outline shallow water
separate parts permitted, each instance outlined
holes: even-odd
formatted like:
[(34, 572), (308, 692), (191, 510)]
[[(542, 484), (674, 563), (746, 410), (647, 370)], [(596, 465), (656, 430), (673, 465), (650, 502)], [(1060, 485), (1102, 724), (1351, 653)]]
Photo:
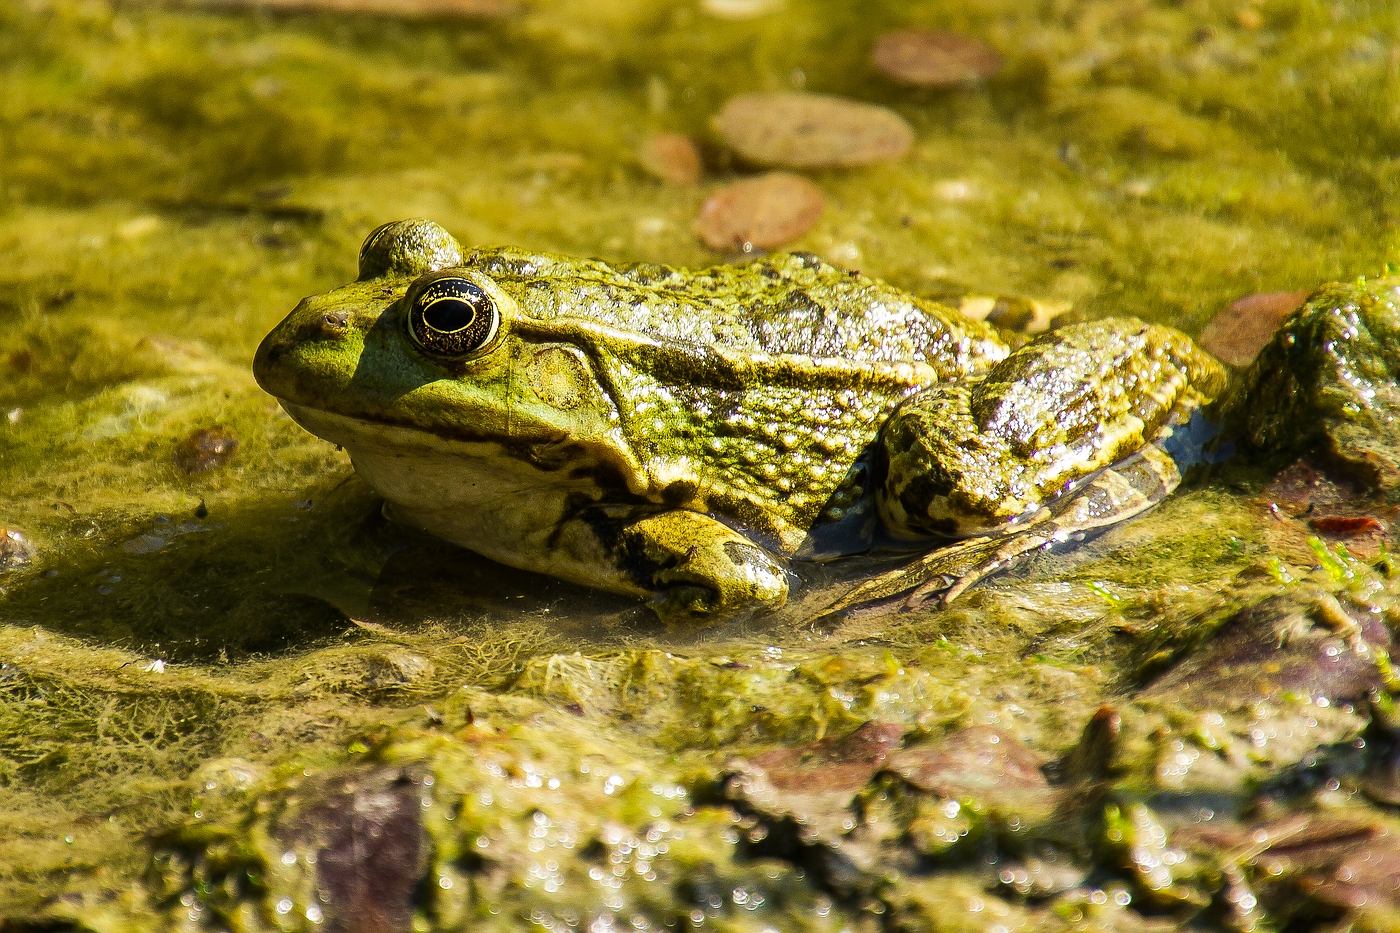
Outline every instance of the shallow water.
[[(1059, 901), (1035, 901), (943, 863), (930, 843), (907, 882), (838, 881), (808, 856), (737, 839), (767, 804), (716, 790), (729, 757), (843, 736), (870, 719), (901, 723), (913, 748), (973, 726), (994, 725), (1049, 759), (1067, 752), (1098, 707), (1117, 703), (1242, 607), (1317, 573), (1319, 593), (1360, 585), (1309, 547), (1306, 523), (1268, 518), (1270, 464), (1238, 464), (1072, 554), (1042, 556), (953, 606), (818, 629), (803, 610), (699, 631), (662, 630), (638, 605), (500, 567), (388, 524), (342, 454), (296, 427), (254, 383), (248, 367), (258, 340), (302, 297), (353, 279), (359, 240), (386, 219), (431, 216), (468, 244), (511, 244), (607, 258), (698, 265), (738, 258), (706, 250), (692, 226), (706, 194), (745, 172), (710, 133), (708, 118), (735, 92), (802, 88), (884, 104), (912, 123), (918, 139), (905, 159), (872, 167), (808, 172), (828, 199), (818, 226), (792, 245), (927, 295), (1006, 294), (1071, 303), (1075, 316), (1129, 313), (1197, 332), (1234, 297), (1382, 273), (1400, 254), (1400, 13), (1391, 2), (1139, 2), (775, 3), (746, 19), (721, 19), (695, 3), (533, 2), (492, 19), (457, 20), (0, 0), (0, 526), (21, 530), (37, 553), (0, 579), (0, 919), (114, 931), (177, 921), (195, 928), (314, 929), (297, 875), (215, 896), (193, 824), (251, 841), (250, 866), (295, 833), (238, 794), (207, 791), (246, 764), (255, 797), (283, 801), (295, 782), (374, 762), (476, 800), (487, 791), (448, 739), (424, 746), (423, 729), (488, 730), (506, 754), (569, 772), (554, 820), (579, 835), (646, 833), (651, 805), (585, 789), (578, 763), (607, 760), (621, 787), (656, 793), (698, 847), (654, 879), (628, 874), (626, 910), (582, 894), (586, 870), (567, 857), (553, 891), (524, 861), (500, 860), (495, 889), (450, 851), (451, 826), (425, 828), (442, 885), (382, 929), (447, 929), (466, 924), (586, 926), (603, 914), (732, 927), (928, 929), (937, 904), (985, 903), (1008, 926), (1055, 926), (1076, 911), (1133, 929), (1200, 905), (1162, 896), (1106, 843), (1081, 843), (1074, 855), (1099, 873)], [(868, 49), (882, 31), (912, 25), (959, 30), (995, 45), (1007, 66), (986, 84), (950, 92), (900, 88), (872, 72)], [(1319, 747), (1356, 741), (1369, 719), (1356, 704), (1346, 721), (1317, 712), (1280, 753), (1262, 751), (1211, 787), (1244, 800)], [(660, 183), (638, 166), (637, 147), (660, 130), (700, 139), (707, 170), (698, 188)], [(228, 463), (192, 476), (175, 466), (178, 442), (217, 425), (239, 441)], [(1347, 810), (1394, 823), (1340, 778), (1335, 798), (1288, 797), (1285, 811)], [(1109, 794), (1151, 800), (1166, 780), (1147, 763)], [(734, 894), (759, 874), (773, 887), (767, 914)], [(509, 826), (543, 805), (510, 779)], [(992, 914), (956, 908), (943, 921), (975, 930)], [(1010, 858), (989, 830), (977, 857)], [(1229, 924), (1218, 904), (1199, 923)], [(498, 846), (529, 845), (502, 828)]]

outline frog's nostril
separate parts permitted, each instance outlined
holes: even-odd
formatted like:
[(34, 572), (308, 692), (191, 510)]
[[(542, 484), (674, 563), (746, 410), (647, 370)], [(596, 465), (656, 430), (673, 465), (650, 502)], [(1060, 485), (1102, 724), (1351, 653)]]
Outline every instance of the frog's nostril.
[(316, 324), (317, 328), (324, 336), (333, 337), (342, 335), (348, 327), (348, 313), (343, 312), (327, 312), (320, 316)]

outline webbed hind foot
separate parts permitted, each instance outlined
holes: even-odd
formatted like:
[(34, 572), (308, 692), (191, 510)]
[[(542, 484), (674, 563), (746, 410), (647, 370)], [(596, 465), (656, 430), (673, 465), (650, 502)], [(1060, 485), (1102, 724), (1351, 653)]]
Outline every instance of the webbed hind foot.
[(908, 611), (936, 599), (941, 605), (949, 605), (968, 590), (1012, 565), (1016, 560), (1031, 553), (1075, 541), (1149, 510), (1181, 485), (1181, 467), (1163, 445), (1171, 436), (1171, 428), (1159, 439), (1111, 467), (1104, 469), (1050, 506), (1002, 534), (971, 538), (928, 552), (919, 559), (860, 584), (822, 612), (820, 618), (886, 608)]

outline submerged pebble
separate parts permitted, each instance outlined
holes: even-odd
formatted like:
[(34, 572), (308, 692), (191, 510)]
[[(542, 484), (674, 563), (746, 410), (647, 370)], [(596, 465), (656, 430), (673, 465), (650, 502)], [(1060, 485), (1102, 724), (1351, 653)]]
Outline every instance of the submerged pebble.
[(191, 475), (199, 474), (223, 465), (231, 459), (239, 442), (230, 431), (220, 426), (195, 430), (177, 445), (172, 458), (175, 464), (182, 472)]
[(703, 205), (695, 227), (704, 243), (713, 249), (734, 250), (747, 253), (757, 249), (770, 249), (795, 240), (812, 228), (820, 217), (824, 207), (824, 195), (815, 184), (802, 177), (785, 173), (771, 173), (732, 183), (715, 192)]
[(694, 143), (688, 136), (678, 133), (659, 133), (651, 136), (644, 142), (638, 153), (638, 162), (647, 173), (661, 180), (675, 185), (692, 186), (699, 182), (702, 169), (700, 154)]
[(429, 660), (418, 655), (401, 651), (389, 651), (382, 655), (371, 658), (367, 666), (366, 683), (372, 688), (381, 690), (405, 687), (420, 683), (431, 677), (437, 667)]
[(1003, 57), (982, 41), (958, 33), (935, 30), (903, 30), (884, 34), (878, 38), (872, 52), (872, 63), (880, 73), (893, 80), (907, 85), (945, 88), (971, 84), (993, 77), (1002, 67)]
[(921, 790), (948, 799), (958, 799), (971, 794), (985, 803), (996, 801), (1015, 802), (1029, 805), (1041, 802), (1038, 798), (1053, 794), (1042, 771), (1045, 759), (1005, 731), (988, 726), (973, 726), (955, 732), (938, 742), (903, 750), (891, 756), (886, 766)]
[(906, 154), (915, 139), (912, 128), (900, 115), (886, 108), (838, 97), (799, 92), (747, 93), (730, 98), (712, 120), (714, 131), (742, 158), (757, 165), (802, 168), (857, 166), (896, 159)]
[(327, 928), (351, 931), (407, 931), (412, 929), (414, 894), (424, 869), (426, 833), (422, 824), (421, 789), (401, 768), (353, 770), (336, 776), (312, 793), (281, 829), (293, 858), (283, 857), (283, 864), (296, 864), (298, 852), (315, 851), (313, 905), (330, 919)]
[(1397, 508), (1377, 503), (1358, 479), (1338, 472), (1334, 464), (1321, 457), (1304, 457), (1282, 470), (1261, 493), (1258, 503), (1271, 518), (1264, 526), (1266, 538), (1279, 553), (1295, 555), (1291, 559), (1306, 561), (1313, 559), (1310, 541), (1317, 534), (1334, 541), (1344, 541), (1347, 550), (1355, 556), (1366, 558), (1377, 556), (1386, 544), (1389, 523), (1397, 517)]
[(1308, 291), (1276, 291), (1249, 295), (1234, 301), (1214, 317), (1202, 332), (1200, 339), (1201, 346), (1227, 364), (1238, 367), (1247, 366), (1271, 338), (1284, 317), (1301, 306), (1308, 298)]

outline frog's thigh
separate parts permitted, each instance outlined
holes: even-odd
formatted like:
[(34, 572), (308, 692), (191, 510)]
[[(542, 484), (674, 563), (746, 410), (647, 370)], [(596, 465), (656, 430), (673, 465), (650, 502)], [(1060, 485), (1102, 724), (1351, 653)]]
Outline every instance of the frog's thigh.
[(881, 516), (892, 533), (914, 537), (926, 535), (970, 536), (985, 533), (1012, 519), (1035, 516), (1046, 501), (1073, 484), (1141, 449), (1175, 413), (1208, 399), (1223, 387), (1223, 370), (1180, 332), (1128, 319), (1111, 319), (1066, 327), (1015, 351), (976, 382), (931, 387), (905, 401), (885, 425), (882, 436), (889, 467), (880, 497)]
[(630, 522), (621, 531), (618, 548), (620, 562), (633, 579), (657, 592), (653, 607), (664, 621), (683, 621), (687, 619), (757, 609), (776, 609), (786, 602), (788, 587), (785, 569), (772, 555), (729, 527), (705, 514), (679, 510), (660, 513)]

